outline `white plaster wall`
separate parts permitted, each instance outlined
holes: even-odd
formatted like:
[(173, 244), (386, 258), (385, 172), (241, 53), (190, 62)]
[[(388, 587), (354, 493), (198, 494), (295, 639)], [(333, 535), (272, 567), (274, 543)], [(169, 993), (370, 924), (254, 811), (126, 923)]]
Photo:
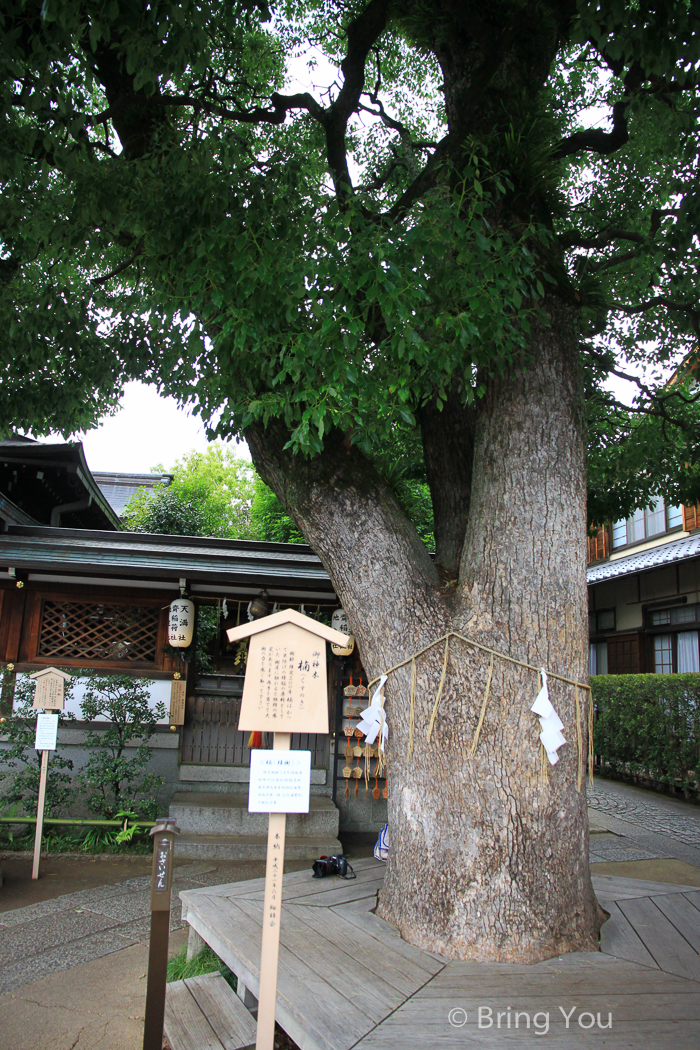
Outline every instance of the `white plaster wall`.
[[(169, 714), (171, 682), (167, 680), (138, 679), (149, 688), (149, 705), (153, 710), (161, 701), (165, 706), (165, 717), (158, 720), (158, 724), (168, 725), (169, 721)], [(86, 684), (84, 680), (76, 679), (73, 684), (72, 697), (66, 702), (65, 711), (74, 715), (76, 719), (81, 720), (80, 705), (85, 692)], [(109, 721), (101, 716), (97, 721)]]

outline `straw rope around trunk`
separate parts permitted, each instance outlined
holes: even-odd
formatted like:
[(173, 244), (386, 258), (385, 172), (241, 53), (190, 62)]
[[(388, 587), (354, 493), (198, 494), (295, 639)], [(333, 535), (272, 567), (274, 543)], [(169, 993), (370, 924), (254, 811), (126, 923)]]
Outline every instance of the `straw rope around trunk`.
[[(442, 696), (447, 673), (450, 638), (455, 638), (491, 656), (487, 681), (478, 721), (468, 753), (468, 758), (473, 758), (476, 752), (487, 708), (495, 658), (536, 673), (538, 677), (538, 689), (541, 688), (540, 668), (522, 661), (477, 642), (455, 631), (450, 631), (375, 677), (368, 684), (369, 690), (384, 675), (388, 675), (411, 663), (411, 692), (409, 722), (409, 738), (406, 757), (411, 758), (413, 751), (415, 727), (416, 659), (444, 642), (444, 654), (441, 676), (427, 731), (427, 740), (430, 741)], [(588, 764), (589, 786), (593, 787), (593, 719), (591, 690), (588, 684), (548, 671), (547, 677), (574, 686), (575, 693), (578, 773), (577, 788), (579, 792), (583, 785), (583, 743), (580, 704), (578, 690), (583, 689), (589, 692), (588, 713)], [(540, 777), (542, 782), (547, 781), (548, 773), (544, 749), (541, 745), (541, 762)]]

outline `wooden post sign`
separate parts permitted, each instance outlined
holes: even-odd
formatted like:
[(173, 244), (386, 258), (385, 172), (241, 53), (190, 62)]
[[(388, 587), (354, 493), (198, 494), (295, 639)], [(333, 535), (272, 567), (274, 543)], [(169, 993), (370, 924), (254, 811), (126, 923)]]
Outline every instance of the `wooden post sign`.
[(32, 880), (38, 879), (42, 837), (49, 755), (57, 747), (58, 712), (64, 710), (64, 682), (71, 680), (71, 676), (52, 666), (29, 676), (37, 682), (32, 706), (40, 711), (37, 717), (35, 741), (35, 749), (41, 752), (41, 763), (34, 850), (32, 872)]
[(328, 714), (325, 643), (347, 645), (346, 636), (295, 610), (288, 609), (227, 631), (229, 642), (250, 638), (239, 725), (241, 731), (272, 731), (274, 735), (273, 751), (257, 749), (251, 755), (249, 812), (268, 812), (268, 836), (263, 914), (258, 1020), (256, 1050), (273, 1050), (282, 894), (282, 882), (287, 812), (309, 812), (310, 752), (290, 751), (291, 733), (328, 733)]
[(172, 728), (183, 725), (185, 717), (186, 697), (187, 683), (185, 679), (172, 680), (171, 688), (169, 723)]
[(30, 679), (35, 680), (36, 686), (32, 708), (47, 710), (60, 711), (64, 710), (64, 683), (70, 680), (71, 676), (53, 667), (50, 667), (30, 675)]
[(143, 1050), (162, 1050), (166, 990), (174, 848), (175, 836), (181, 832), (172, 818), (159, 818), (149, 833), (154, 842), (151, 884), (151, 920), (143, 1046)]

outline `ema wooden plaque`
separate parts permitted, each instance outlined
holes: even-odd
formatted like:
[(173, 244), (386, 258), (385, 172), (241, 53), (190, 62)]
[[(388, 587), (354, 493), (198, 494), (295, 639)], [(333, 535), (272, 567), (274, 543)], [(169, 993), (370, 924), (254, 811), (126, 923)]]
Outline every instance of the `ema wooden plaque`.
[(346, 644), (344, 635), (294, 610), (284, 610), (247, 625), (243, 625), (226, 632), (231, 642), (250, 637), (242, 702), (238, 728), (243, 731), (267, 731), (277, 733), (329, 733), (325, 643)]
[(173, 680), (171, 684), (170, 710), (169, 719), (170, 725), (183, 725), (185, 716), (186, 694), (186, 680)]

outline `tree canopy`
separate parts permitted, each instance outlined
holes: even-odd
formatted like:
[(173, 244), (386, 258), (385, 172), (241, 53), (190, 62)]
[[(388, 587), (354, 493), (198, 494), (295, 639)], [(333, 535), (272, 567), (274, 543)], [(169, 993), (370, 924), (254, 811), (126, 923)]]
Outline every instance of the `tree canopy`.
[[(152, 490), (140, 489), (127, 504), (122, 518), (129, 531), (235, 538), (256, 538), (251, 523), (251, 507), (257, 483), (262, 484), (248, 461), (238, 457), (233, 449), (211, 444), (204, 453), (194, 451), (184, 456), (172, 466), (172, 483), (158, 486)], [(152, 471), (162, 474), (167, 470), (160, 463)]]
[[(696, 392), (687, 376), (665, 385), (673, 365), (694, 365), (700, 326), (698, 271), (698, 9), (692, 0), (501, 0), (489, 6), (432, 0), (291, 0), (269, 5), (263, 0), (124, 0), (7, 0), (1, 13), (3, 110), (0, 140), (0, 315), (5, 335), (0, 352), (5, 388), (0, 425), (69, 432), (91, 425), (112, 406), (126, 380), (142, 377), (200, 411), (212, 435), (228, 438), (269, 422), (282, 428), (289, 448), (312, 457), (332, 432), (375, 459), (387, 444), (414, 441), (429, 411), (480, 399), (487, 375), (506, 373), (526, 358), (532, 322), (548, 321), (547, 296), (560, 296), (577, 307), (589, 424), (590, 517), (617, 516), (660, 492), (673, 502), (700, 497)], [(610, 375), (636, 374), (644, 368), (632, 409), (619, 404), (603, 385)], [(314, 79), (314, 61), (337, 71), (322, 90), (297, 91), (291, 74)], [(471, 41), (480, 57), (466, 78), (455, 57)]]
[[(450, 957), (530, 962), (596, 946), (602, 916), (589, 879), (583, 766), (588, 700), (564, 683), (585, 679), (585, 427), (588, 423), (589, 515), (617, 517), (658, 494), (673, 504), (700, 496), (695, 366), (700, 333), (698, 151), (699, 12), (696, 0), (73, 0), (7, 0), (3, 6), (0, 241), (0, 362), (5, 385), (0, 424), (73, 431), (109, 408), (126, 378), (142, 377), (200, 411), (212, 437), (245, 436), (255, 467), (322, 560), (352, 627), (368, 677), (396, 667), (386, 684), (392, 849), (377, 912), (413, 943)], [(556, 710), (571, 744), (548, 776), (531, 707), (535, 669), (545, 666), (557, 683)], [(399, 485), (431, 495), (432, 560)], [(615, 401), (607, 381), (625, 375), (639, 390), (631, 408)]]

